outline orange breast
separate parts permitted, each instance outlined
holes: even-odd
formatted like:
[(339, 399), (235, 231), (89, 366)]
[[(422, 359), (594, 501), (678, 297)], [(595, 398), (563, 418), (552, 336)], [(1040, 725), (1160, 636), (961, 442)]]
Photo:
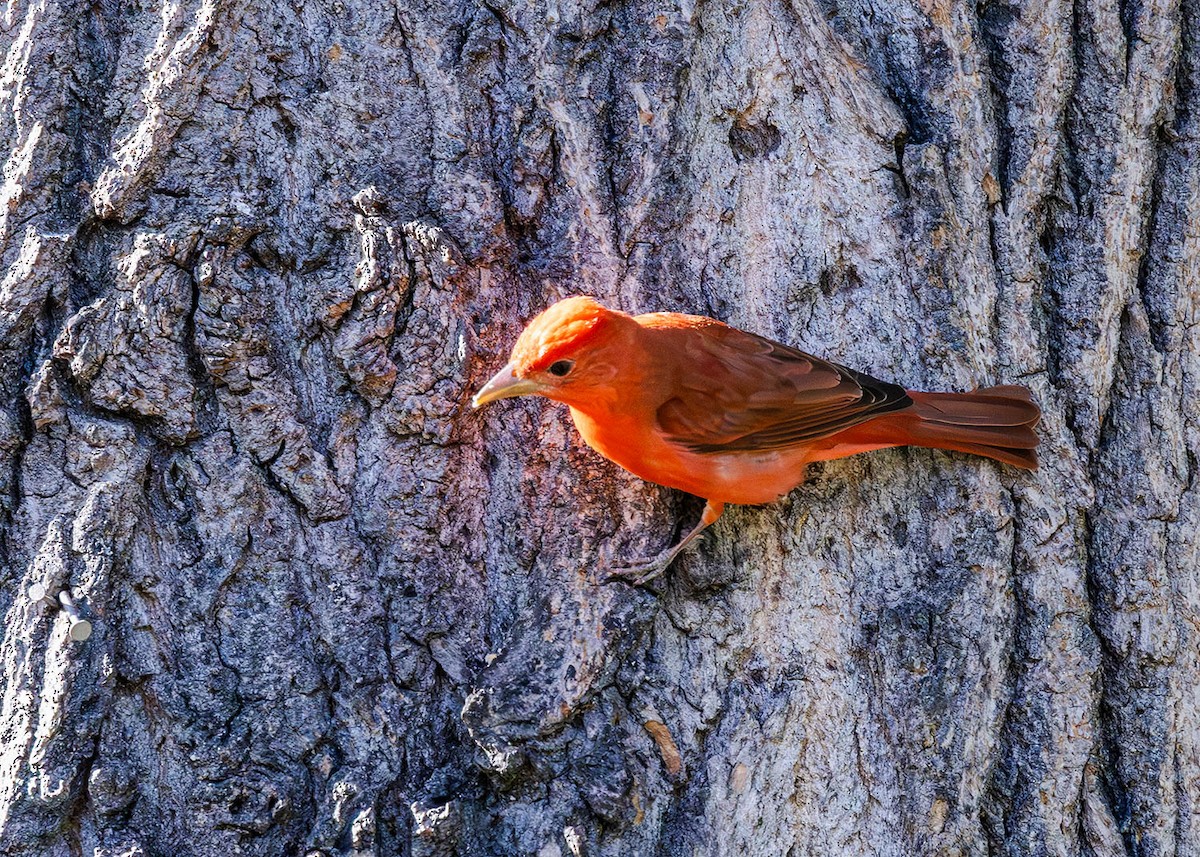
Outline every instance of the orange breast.
[(737, 504), (759, 504), (773, 502), (803, 482), (805, 465), (810, 461), (811, 450), (806, 447), (763, 453), (694, 453), (665, 439), (653, 426), (653, 421), (630, 415), (606, 415), (603, 420), (596, 420), (572, 406), (572, 417), (583, 439), (600, 454), (641, 478), (654, 483), (678, 489), (711, 500)]

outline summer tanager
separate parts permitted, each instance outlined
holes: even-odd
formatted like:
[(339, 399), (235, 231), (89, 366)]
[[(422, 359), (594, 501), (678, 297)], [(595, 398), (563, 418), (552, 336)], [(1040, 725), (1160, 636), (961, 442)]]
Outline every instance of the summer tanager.
[(721, 516), (726, 503), (763, 504), (780, 498), (802, 482), (807, 464), (877, 449), (908, 445), (972, 453), (1022, 468), (1035, 469), (1039, 410), (1024, 387), (997, 386), (960, 394), (911, 391), (706, 317), (664, 312), (633, 316), (606, 308), (586, 296), (559, 301), (530, 322), (517, 341), (509, 362), (473, 397), (474, 408), (501, 398), (534, 394), (567, 404), (580, 434), (591, 448), (643, 479), (698, 495), (707, 501), (700, 523), (674, 547), (617, 573), (641, 584), (665, 570), (678, 553)]

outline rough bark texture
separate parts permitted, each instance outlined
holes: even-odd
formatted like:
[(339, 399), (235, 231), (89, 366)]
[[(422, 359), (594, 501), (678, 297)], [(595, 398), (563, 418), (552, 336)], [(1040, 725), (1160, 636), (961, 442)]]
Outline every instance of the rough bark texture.
[[(1200, 855), (1200, 145), (1200, 0), (791, 0), (574, 3), (178, 0), (14, 0), (1, 11), (4, 164), (0, 197), (0, 671), (0, 853), (8, 855), (763, 855)], [(917, 389), (964, 389), (997, 382), (1029, 384), (1044, 408), (1042, 468), (1031, 476), (968, 457), (905, 449), (815, 467), (809, 483), (775, 506), (733, 509), (652, 593), (603, 581), (606, 560), (657, 551), (695, 520), (700, 503), (630, 478), (582, 446), (561, 408), (534, 400), (469, 411), (468, 394), (499, 366), (523, 322), (554, 299), (582, 291), (626, 310), (676, 309), (709, 314)], [(88, 642), (69, 641), (65, 615), (27, 597), (30, 584), (71, 590), (96, 629)]]

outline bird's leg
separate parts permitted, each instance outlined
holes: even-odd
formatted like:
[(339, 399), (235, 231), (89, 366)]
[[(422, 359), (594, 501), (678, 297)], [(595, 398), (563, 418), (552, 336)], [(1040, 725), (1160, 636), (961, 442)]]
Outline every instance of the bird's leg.
[(661, 575), (671, 564), (680, 552), (700, 536), (702, 532), (718, 520), (724, 511), (724, 503), (707, 499), (700, 521), (677, 545), (663, 551), (656, 556), (640, 560), (630, 564), (613, 567), (610, 571), (609, 580), (616, 579), (624, 580), (634, 585), (643, 585)]

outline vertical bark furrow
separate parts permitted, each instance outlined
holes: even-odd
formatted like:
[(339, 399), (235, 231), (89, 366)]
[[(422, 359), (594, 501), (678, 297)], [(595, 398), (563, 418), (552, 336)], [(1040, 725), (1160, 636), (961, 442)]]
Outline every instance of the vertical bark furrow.
[[(1109, 391), (1115, 370), (1120, 321), (1135, 287), (1154, 175), (1154, 148), (1161, 123), (1172, 111), (1174, 70), (1179, 51), (1179, 4), (1166, 0), (1140, 7), (1146, 26), (1141, 30), (1126, 75), (1118, 10), (1104, 3), (1081, 3), (1076, 6), (1076, 82), (1067, 122), (1068, 168), (1071, 172), (1071, 209), (1058, 212), (1055, 226), (1063, 235), (1048, 273), (1047, 288), (1054, 300), (1051, 342), (1055, 355), (1056, 384), (1065, 392), (1071, 426), (1086, 450), (1094, 449), (1109, 402)], [(1063, 383), (1063, 377), (1072, 377), (1076, 383)], [(1120, 155), (1112, 141), (1121, 141)]]
[(1193, 316), (1196, 302), (1195, 223), (1198, 212), (1195, 130), (1197, 49), (1195, 25), (1185, 13), (1176, 90), (1179, 100), (1168, 135), (1161, 136), (1154, 191), (1148, 198), (1146, 256), (1142, 259), (1138, 288), (1125, 314), (1112, 407), (1097, 457), (1098, 503), (1092, 519), (1092, 576), (1098, 627), (1106, 644), (1104, 701), (1111, 778), (1128, 815), (1128, 839), (1132, 853), (1152, 855), (1186, 853), (1191, 846), (1192, 800), (1181, 795), (1195, 779), (1179, 773), (1194, 767), (1195, 745), (1188, 737), (1196, 728), (1190, 705), (1197, 680), (1195, 605), (1195, 566), (1185, 558), (1196, 524), (1189, 456), (1194, 454), (1194, 342), (1177, 319)]
[(1063, 167), (1064, 127), (1077, 76), (1071, 4), (1050, 3), (1032, 6), (988, 5), (980, 19), (996, 78), (1001, 167), (1006, 178), (1002, 205), (991, 208), (1000, 294), (997, 303), (998, 347), (1044, 407), (1042, 469), (1055, 475), (1018, 487), (1014, 561), (1019, 569), (1013, 639), (1012, 683), (1004, 718), (1002, 748), (992, 772), (984, 822), (993, 853), (1076, 853), (1086, 846), (1087, 826), (1069, 822), (1075, 818), (1102, 819), (1105, 812), (1082, 787), (1080, 773), (1095, 753), (1098, 652), (1088, 603), (1085, 516), (1094, 494), (1060, 409), (1062, 393), (1051, 383), (1060, 364), (1056, 320), (1048, 311), (1042, 290), (1060, 240), (1050, 225), (1058, 205), (1056, 180)]
[(135, 217), (144, 205), (149, 186), (164, 168), (175, 136), (183, 122), (194, 114), (208, 68), (213, 61), (211, 55), (220, 43), (217, 35), (228, 37), (227, 28), (236, 27), (241, 10), (231, 5), (223, 6), (212, 0), (198, 0), (194, 7), (180, 5), (167, 8), (154, 48), (144, 57), (141, 70), (142, 88), (132, 114), (139, 117), (132, 128), (118, 127), (108, 163), (95, 179), (90, 195), (95, 214), (102, 219), (115, 219), (126, 222)]

